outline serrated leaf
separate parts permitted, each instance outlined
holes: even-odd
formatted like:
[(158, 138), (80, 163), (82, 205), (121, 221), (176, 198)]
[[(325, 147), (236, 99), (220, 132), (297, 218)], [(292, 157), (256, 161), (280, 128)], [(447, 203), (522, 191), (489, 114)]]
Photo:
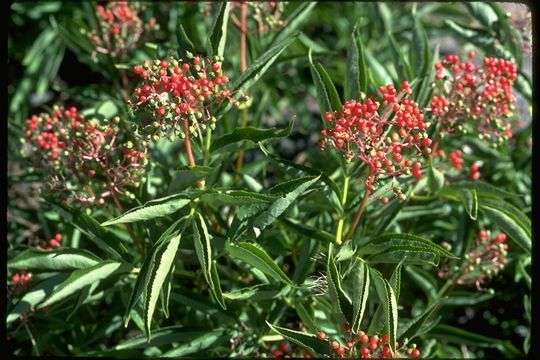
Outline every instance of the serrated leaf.
[(383, 277), (381, 273), (370, 267), (370, 274), (371, 276), (380, 301), (383, 305), (385, 316), (385, 328), (387, 332), (388, 340), (392, 352), (394, 355), (396, 350), (395, 345), (397, 337), (397, 332), (398, 316), (397, 303), (394, 292), (388, 281)]
[(310, 66), (310, 70), (313, 81), (315, 85), (317, 102), (319, 106), (320, 111), (323, 122), (326, 126), (326, 122), (324, 116), (326, 112), (331, 112), (332, 114), (334, 110), (339, 110), (339, 108), (333, 108), (331, 99), (322, 77), (316, 66), (314, 65), (311, 54), (311, 47), (308, 53), (308, 58)]
[(18, 319), (21, 315), (34, 308), (44, 299), (48, 297), (68, 278), (69, 274), (67, 273), (61, 273), (50, 277), (30, 288), (11, 310), (9, 312), (6, 319), (6, 325), (9, 326), (14, 321)]
[(252, 63), (245, 72), (232, 83), (231, 88), (231, 92), (233, 93), (241, 88), (246, 90), (257, 81), (258, 81), (261, 77), (275, 61), (283, 51), (297, 39), (299, 33), (297, 33), (288, 37), (282, 41), (273, 46)]
[(8, 268), (17, 269), (26, 269), (30, 271), (43, 271), (48, 270), (57, 271), (88, 268), (95, 265), (102, 260), (90, 252), (82, 249), (62, 248), (51, 251), (47, 251), (35, 249), (27, 249), (14, 258), (7, 262)]
[(246, 300), (251, 298), (257, 294), (260, 291), (267, 288), (267, 285), (262, 284), (258, 284), (253, 286), (238, 289), (223, 293), (223, 297), (230, 300)]
[(272, 223), (300, 196), (312, 185), (319, 180), (320, 176), (314, 177), (307, 177), (293, 190), (274, 201), (271, 205), (256, 216), (251, 223), (252, 229), (257, 238), (265, 228)]
[(166, 278), (165, 279), (164, 284), (160, 292), (160, 296), (162, 308), (165, 318), (169, 318), (169, 304), (170, 296), (172, 288), (172, 280), (174, 275), (175, 267), (174, 262), (169, 271)]
[(217, 269), (217, 267), (216, 260), (213, 260), (211, 267), (211, 271), (212, 289), (211, 287), (212, 293), (213, 293), (216, 300), (221, 307), (222, 309), (226, 310), (227, 308), (225, 304), (220, 282), (219, 275)]
[(276, 199), (276, 196), (270, 196), (265, 194), (252, 192), (241, 190), (225, 190), (221, 191), (213, 191), (205, 193), (200, 196), (201, 201), (212, 205), (218, 207), (226, 205), (236, 206), (241, 205), (245, 205), (267, 203)]
[(328, 74), (326, 70), (321, 63), (315, 64), (315, 69), (319, 74), (329, 98), (330, 104), (332, 109), (336, 110), (340, 110), (342, 105), (341, 101), (334, 84), (332, 80)]
[(398, 340), (401, 341), (406, 338), (410, 340), (417, 335), (417, 333), (422, 327), (433, 315), (442, 305), (446, 298), (441, 298), (429, 305), (421, 314), (407, 322), (400, 329), (398, 336)]
[(227, 251), (234, 257), (239, 259), (277, 280), (289, 285), (293, 284), (289, 278), (264, 250), (249, 243), (244, 242), (237, 245), (231, 245), (227, 247)]
[[(177, 41), (180, 47), (185, 48), (191, 52), (195, 52), (195, 47), (193, 43), (187, 34), (182, 24), (180, 24), (176, 30), (176, 35)], [(179, 56), (183, 56), (183, 54), (178, 54)]]
[(145, 299), (144, 308), (144, 317), (145, 329), (148, 341), (150, 341), (151, 335), (151, 323), (152, 319), (158, 299), (159, 294), (165, 280), (170, 270), (176, 255), (182, 234), (178, 233), (169, 241), (161, 243), (157, 247), (155, 256), (150, 266), (147, 281), (145, 285), (144, 294)]
[(69, 277), (44, 301), (38, 305), (38, 308), (42, 308), (53, 304), (63, 299), (92, 284), (97, 281), (103, 280), (116, 274), (127, 273), (131, 271), (133, 267), (129, 264), (111, 260), (107, 260), (85, 269), (74, 270)]
[(461, 195), (461, 198), (465, 208), (469, 216), (472, 220), (476, 220), (478, 211), (478, 201), (477, 194), (475, 189), (470, 190), (468, 189), (463, 189), (459, 191)]
[(480, 205), (480, 209), (484, 215), (488, 217), (491, 221), (499, 227), (514, 241), (529, 254), (531, 253), (532, 242), (531, 237), (531, 223), (529, 218), (522, 212), (507, 202), (498, 200), (483, 200)]
[(228, 145), (241, 141), (249, 141), (253, 143), (264, 141), (277, 139), (289, 136), (294, 128), (294, 120), (289, 122), (287, 127), (283, 129), (276, 128), (268, 129), (261, 129), (250, 127), (236, 128), (230, 133), (222, 136), (213, 141), (210, 148), (210, 151), (214, 152)]
[(475, 181), (463, 181), (447, 185), (440, 189), (437, 193), (437, 195), (451, 195), (456, 193), (452, 190), (470, 189), (470, 190), (474, 189), (477, 193), (477, 197), (498, 198), (509, 198), (519, 196), (519, 195), (505, 191), (482, 181), (479, 180)]
[(124, 325), (126, 328), (129, 322), (130, 316), (132, 310), (143, 293), (148, 282), (148, 278), (151, 272), (151, 269), (155, 261), (156, 252), (162, 244), (168, 241), (180, 233), (182, 233), (186, 225), (185, 220), (189, 217), (185, 216), (175, 222), (163, 233), (150, 250), (143, 263), (140, 269), (125, 312), (124, 319)]
[(215, 15), (212, 27), (210, 32), (209, 39), (211, 46), (212, 51), (211, 55), (223, 56), (226, 42), (227, 32), (227, 26), (229, 17), (230, 7), (229, 2), (220, 2), (215, 11)]
[(203, 274), (208, 285), (212, 288), (213, 286), (211, 275), (212, 253), (209, 235), (205, 222), (201, 215), (197, 212), (193, 215), (192, 225), (193, 233), (194, 245), (199, 263), (201, 267)]
[(116, 218), (102, 223), (102, 226), (107, 226), (120, 223), (128, 223), (148, 220), (169, 215), (188, 205), (192, 200), (185, 194), (181, 193), (164, 197), (146, 202), (144, 205), (133, 208)]
[(360, 93), (362, 92), (360, 84), (360, 70), (359, 66), (360, 62), (358, 46), (355, 34), (356, 32), (356, 25), (351, 34), (349, 45), (347, 53), (347, 59), (345, 75), (344, 82), (344, 91), (345, 101), (352, 99), (360, 99)]
[(230, 337), (226, 337), (223, 330), (214, 330), (205, 333), (202, 335), (172, 349), (160, 355), (160, 357), (179, 357), (190, 354), (196, 353), (201, 351), (226, 340), (230, 339)]
[(353, 273), (353, 296), (352, 300), (353, 310), (353, 320), (351, 328), (354, 333), (357, 333), (360, 329), (361, 324), (369, 295), (370, 282), (369, 269), (367, 265), (362, 261), (358, 260), (356, 264)]
[(337, 307), (341, 318), (342, 315), (343, 320), (349, 324), (353, 324), (354, 318), (353, 306), (350, 299), (343, 289), (341, 283), (341, 275), (340, 275), (336, 265), (333, 253), (333, 245), (330, 245), (326, 270), (326, 277), (328, 285), (328, 291), (333, 304)]
[(275, 325), (273, 325), (266, 321), (266, 324), (275, 332), (279, 334), (289, 341), (294, 343), (300, 346), (309, 351), (314, 355), (329, 356), (334, 356), (334, 354), (327, 342), (321, 340), (315, 335), (301, 332), (285, 328)]
[(445, 256), (451, 258), (456, 258), (452, 253), (427, 239), (412, 234), (398, 233), (388, 233), (374, 238), (360, 248), (358, 252), (358, 256), (369, 255), (369, 262), (386, 262), (397, 263), (401, 261), (407, 255), (406, 263), (426, 262), (436, 266), (440, 256)]

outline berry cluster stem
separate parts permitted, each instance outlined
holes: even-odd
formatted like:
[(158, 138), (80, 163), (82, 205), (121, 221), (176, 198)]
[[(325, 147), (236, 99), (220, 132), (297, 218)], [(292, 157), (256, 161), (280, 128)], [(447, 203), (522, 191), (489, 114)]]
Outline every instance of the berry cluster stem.
[[(339, 245), (342, 243), (342, 236), (345, 217), (345, 213), (343, 211), (343, 213), (339, 215), (339, 219), (337, 228), (336, 233), (336, 244)], [(342, 194), (341, 203), (343, 210), (344, 210), (347, 199), (348, 191), (350, 176), (346, 175), (344, 177), (343, 190)]]
[(366, 186), (363, 199), (359, 206), (358, 210), (351, 226), (345, 237), (345, 241), (349, 239), (350, 239), (355, 230), (363, 212), (367, 204), (367, 202), (369, 198), (369, 187)]
[[(240, 31), (241, 35), (240, 42), (240, 69), (243, 74), (247, 69), (247, 52), (246, 47), (247, 25), (247, 2), (242, 2), (240, 6), (241, 13), (240, 14)], [(239, 178), (239, 174), (242, 170), (244, 161), (244, 149), (239, 149), (238, 156), (236, 164), (236, 171)], [(243, 109), (241, 112), (241, 123), (240, 127), (244, 129), (247, 125), (248, 120), (247, 117), (247, 109)]]
[[(192, 151), (189, 128), (188, 120), (187, 118), (183, 120), (183, 131), (185, 135), (185, 141), (186, 151), (188, 159), (189, 167), (195, 167), (196, 165), (194, 157)], [(201, 189), (204, 188), (204, 182), (200, 180), (199, 179), (196, 183), (196, 187)]]

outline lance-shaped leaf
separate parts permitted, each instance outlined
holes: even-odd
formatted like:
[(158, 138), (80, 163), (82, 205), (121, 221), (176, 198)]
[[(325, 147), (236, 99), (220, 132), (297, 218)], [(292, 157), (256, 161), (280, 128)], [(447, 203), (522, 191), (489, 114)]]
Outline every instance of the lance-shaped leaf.
[(427, 239), (422, 238), (413, 234), (388, 233), (377, 237), (371, 240), (359, 249), (358, 256), (369, 255), (369, 262), (390, 263), (398, 263), (402, 260), (404, 256), (407, 256), (406, 263), (428, 263), (437, 266), (440, 256), (445, 256), (451, 258), (456, 258), (452, 253)]
[(174, 261), (181, 237), (181, 233), (177, 233), (170, 241), (161, 243), (158, 245), (155, 256), (150, 266), (147, 281), (144, 292), (145, 303), (144, 304), (144, 323), (148, 341), (150, 340), (151, 334), (151, 323), (152, 319), (161, 289)]
[(512, 198), (518, 196), (517, 194), (511, 193), (479, 180), (475, 181), (463, 181), (447, 185), (440, 189), (437, 193), (438, 196), (454, 195), (456, 194), (455, 190), (463, 190), (461, 189), (475, 190), (478, 197), (493, 198), (497, 199), (500, 198)]
[(34, 308), (44, 299), (48, 297), (68, 278), (69, 274), (67, 273), (61, 273), (48, 278), (29, 289), (11, 310), (10, 310), (6, 320), (6, 325), (8, 326), (26, 312)]
[(76, 209), (65, 205), (50, 203), (62, 216), (64, 221), (66, 221), (72, 224), (77, 228), (102, 250), (114, 259), (128, 258), (128, 253), (124, 245), (116, 235), (99, 224), (95, 219)]
[(217, 7), (211, 31), (210, 32), (209, 40), (211, 44), (211, 55), (216, 55), (222, 57), (224, 53), (225, 46), (227, 34), (227, 26), (229, 17), (230, 7), (230, 2), (222, 2), (215, 6)]
[(305, 224), (301, 222), (297, 221), (293, 219), (284, 219), (280, 221), (291, 229), (299, 234), (308, 237), (306, 238), (316, 239), (321, 241), (327, 244), (329, 244), (335, 241), (335, 236), (325, 231)]
[(428, 185), (431, 191), (435, 192), (441, 188), (444, 184), (444, 174), (432, 166), (428, 166)]
[(532, 245), (531, 242), (531, 227), (532, 227), (530, 219), (521, 211), (506, 201), (500, 200), (482, 200), (480, 207), (482, 213), (503, 230), (514, 241), (528, 253), (530, 254)]
[(302, 22), (306, 20), (313, 9), (318, 2), (315, 1), (311, 2), (301, 2), (297, 8), (284, 20), (285, 25), (277, 33), (272, 41), (272, 44), (276, 44), (283, 40), (289, 36), (298, 29)]
[(210, 274), (212, 283), (212, 287), (211, 289), (214, 296), (214, 297), (222, 309), (226, 310), (227, 308), (225, 304), (223, 293), (221, 287), (219, 276), (217, 269), (217, 264), (215, 258), (212, 262), (211, 267), (211, 272)]
[(275, 332), (279, 334), (289, 341), (294, 343), (302, 347), (310, 352), (315, 355), (324, 356), (336, 356), (326, 341), (320, 340), (316, 335), (297, 331), (270, 324), (268, 321), (266, 321), (267, 325)]
[(85, 249), (62, 248), (51, 251), (47, 251), (35, 249), (27, 249), (8, 262), (8, 268), (17, 269), (26, 269), (30, 271), (57, 271), (88, 268), (95, 265), (101, 261), (101, 259)]
[(300, 179), (299, 184), (295, 189), (287, 193), (275, 201), (267, 208), (254, 217), (251, 223), (252, 229), (257, 238), (263, 230), (269, 225), (273, 223), (288, 207), (312, 185), (319, 180), (320, 176), (316, 176), (314, 177), (307, 177)]
[(341, 102), (336, 89), (331, 79), (325, 69), (320, 63), (314, 64), (311, 55), (311, 50), (310, 48), (308, 55), (312, 77), (315, 84), (317, 94), (317, 98), (321, 113), (321, 117), (324, 118), (324, 114), (327, 112), (337, 111), (341, 109)]
[(194, 245), (198, 259), (206, 281), (211, 288), (213, 288), (213, 285), (211, 275), (212, 253), (210, 239), (206, 225), (204, 220), (200, 214), (196, 212), (193, 217), (192, 223), (193, 233)]
[(326, 273), (329, 294), (333, 304), (337, 307), (344, 320), (349, 324), (352, 324), (354, 319), (353, 312), (353, 307), (350, 299), (343, 289), (341, 283), (341, 275), (340, 275), (336, 265), (333, 253), (333, 245), (330, 245), (329, 249)]
[(357, 333), (360, 329), (369, 294), (370, 283), (369, 266), (359, 259), (356, 264), (353, 273), (353, 296), (352, 300), (353, 312), (353, 322), (351, 327), (354, 333)]
[(165, 318), (169, 318), (169, 304), (170, 296), (172, 288), (172, 280), (174, 275), (175, 267), (174, 262), (166, 277), (162, 288), (160, 292), (160, 296), (162, 308)]
[(100, 281), (117, 274), (126, 273), (130, 272), (133, 267), (129, 264), (112, 260), (108, 260), (99, 263), (89, 268), (76, 270), (59, 286), (52, 293), (48, 298), (38, 305), (38, 308), (49, 306), (71, 295), (72, 295), (97, 281)]
[(210, 150), (213, 152), (226, 146), (241, 141), (249, 141), (254, 143), (286, 137), (290, 135), (294, 127), (294, 120), (292, 120), (286, 128), (282, 129), (277, 128), (267, 129), (260, 129), (251, 127), (237, 128), (230, 133), (222, 136), (213, 141)]
[(234, 257), (243, 261), (273, 278), (286, 284), (292, 285), (292, 281), (288, 277), (264, 250), (250, 243), (243, 242), (236, 245), (229, 245), (226, 250)]
[(259, 193), (246, 191), (242, 190), (226, 190), (222, 191), (212, 191), (205, 193), (200, 196), (200, 200), (206, 203), (217, 207), (227, 205), (233, 205), (233, 206), (254, 204), (263, 203), (267, 203), (276, 199), (278, 197)]
[(203, 350), (207, 349), (212, 346), (215, 346), (230, 339), (230, 337), (224, 335), (224, 330), (213, 330), (207, 332), (200, 336), (190, 340), (178, 346), (167, 352), (163, 353), (160, 357), (174, 357), (176, 358), (195, 353), (199, 353)]
[(241, 88), (246, 90), (257, 81), (258, 81), (261, 77), (275, 61), (283, 51), (297, 39), (299, 33), (297, 33), (288, 37), (281, 42), (277, 43), (264, 53), (248, 67), (248, 68), (240, 77), (235, 80), (231, 86), (231, 93)]
[(430, 59), (429, 52), (429, 48), (427, 36), (424, 28), (419, 17), (420, 16), (416, 16), (416, 12), (413, 13), (414, 23), (413, 36), (413, 40), (411, 44), (412, 48), (410, 52), (410, 64), (412, 69), (417, 71), (416, 76), (423, 77), (427, 76)]
[(400, 325), (398, 336), (398, 340), (401, 341), (406, 338), (410, 340), (417, 335), (419, 331), (422, 327), (433, 315), (442, 305), (446, 298), (441, 298), (434, 302), (418, 316)]
[(145, 349), (151, 346), (158, 346), (169, 345), (174, 342), (187, 342), (203, 335), (207, 332), (202, 329), (182, 326), (169, 326), (155, 331), (149, 344), (145, 335), (142, 335), (134, 337), (122, 342), (113, 348), (117, 350), (132, 349)]
[[(186, 49), (192, 52), (196, 51), (195, 50), (195, 47), (193, 43), (187, 34), (183, 25), (181, 24), (177, 27), (176, 32), (176, 36), (179, 47)], [(177, 54), (181, 57), (184, 54)]]
[(155, 261), (156, 252), (161, 245), (162, 244), (170, 240), (182, 232), (186, 225), (187, 216), (185, 216), (173, 223), (161, 236), (151, 249), (145, 259), (140, 269), (125, 312), (124, 319), (124, 326), (127, 327), (130, 319), (130, 315), (137, 302), (143, 293), (149, 277), (151, 268)]
[(381, 273), (370, 267), (370, 274), (380, 301), (383, 305), (385, 316), (385, 327), (393, 355), (396, 352), (395, 343), (397, 336), (398, 312), (397, 307), (397, 303), (394, 291), (388, 281), (383, 277)]
[(192, 201), (186, 194), (176, 194), (161, 198), (149, 201), (143, 205), (133, 208), (116, 218), (107, 221), (101, 224), (105, 226), (121, 223), (129, 223), (139, 221), (148, 220), (169, 215), (188, 205)]
[(362, 92), (360, 88), (360, 72), (359, 63), (360, 65), (358, 46), (355, 35), (356, 31), (356, 25), (351, 34), (350, 41), (347, 53), (347, 62), (344, 83), (344, 90), (345, 100), (352, 99), (360, 99), (360, 93)]

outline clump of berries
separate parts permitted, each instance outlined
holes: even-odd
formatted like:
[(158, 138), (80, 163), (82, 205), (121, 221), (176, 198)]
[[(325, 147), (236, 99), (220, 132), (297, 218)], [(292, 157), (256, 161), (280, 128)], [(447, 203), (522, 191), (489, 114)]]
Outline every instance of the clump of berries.
[(395, 344), (396, 351), (393, 355), (389, 343), (389, 339), (387, 335), (380, 335), (375, 334), (371, 336), (367, 335), (364, 331), (358, 331), (356, 334), (347, 328), (346, 341), (342, 343), (338, 340), (334, 339), (329, 339), (325, 332), (320, 331), (316, 334), (320, 341), (326, 341), (331, 348), (335, 352), (336, 357), (380, 358), (419, 358), (421, 353), (415, 344), (409, 344), (407, 338), (402, 345), (396, 341)]
[(51, 250), (59, 248), (62, 246), (61, 243), (63, 239), (63, 237), (61, 233), (57, 233), (54, 237), (47, 242), (41, 241), (37, 245), (38, 248), (48, 251), (53, 251)]
[(474, 52), (470, 52), (468, 61), (461, 61), (457, 55), (448, 55), (440, 62), (435, 64), (436, 73), (434, 94), (431, 100), (431, 111), (433, 115), (433, 119), (439, 123), (441, 134), (460, 132), (464, 133), (471, 132), (478, 133), (480, 138), (497, 144), (512, 137), (511, 122), (515, 115), (515, 99), (512, 88), (517, 76), (517, 68), (513, 62), (501, 58), (489, 57), (484, 58), (482, 65), (476, 65), (473, 60), (475, 56)]
[(116, 204), (116, 194), (134, 196), (126, 188), (130, 186), (138, 186), (147, 163), (146, 149), (140, 144), (132, 142), (124, 131), (119, 130), (120, 119), (116, 117), (111, 121), (105, 120), (87, 119), (74, 107), (67, 109), (55, 107), (52, 114), (42, 113), (27, 120), (23, 143), (22, 154), (33, 162), (34, 168), (48, 176), (47, 184), (51, 194), (69, 202), (78, 202), (84, 204), (104, 204), (107, 198), (113, 198)]
[(177, 137), (185, 138), (185, 127), (191, 135), (197, 136), (199, 130), (203, 130), (209, 125), (213, 130), (215, 126), (216, 118), (211, 114), (212, 107), (224, 100), (228, 101), (234, 106), (238, 107), (240, 103), (232, 97), (231, 93), (225, 86), (230, 80), (221, 68), (222, 57), (204, 58), (188, 54), (189, 61), (178, 60), (171, 57), (169, 61), (163, 60), (146, 61), (143, 66), (136, 66), (132, 69), (143, 81), (141, 85), (134, 89), (134, 100), (130, 103), (134, 109), (146, 115), (141, 128), (147, 140), (158, 141), (163, 135), (172, 141)]
[(96, 11), (99, 28), (91, 31), (87, 34), (94, 46), (96, 46), (96, 52), (107, 54), (113, 57), (120, 59), (134, 49), (142, 38), (144, 34), (149, 34), (156, 26), (156, 19), (151, 17), (145, 25), (139, 15), (145, 6), (137, 2), (119, 1), (112, 1), (103, 6), (97, 4)]
[[(424, 154), (430, 154), (432, 141), (428, 136), (422, 112), (416, 103), (407, 97), (413, 92), (405, 80), (399, 93), (392, 84), (379, 88), (382, 103), (375, 99), (369, 98), (365, 101), (349, 100), (339, 110), (325, 113), (325, 120), (330, 123), (330, 127), (321, 131), (322, 138), (321, 145), (322, 149), (328, 146), (338, 149), (347, 160), (357, 159), (367, 164), (369, 168), (369, 172), (365, 182), (370, 192), (375, 191), (375, 181), (381, 177), (391, 177), (392, 181), (400, 175), (411, 174), (418, 179), (422, 176), (421, 164), (418, 160)], [(404, 198), (399, 188), (394, 186), (393, 181), (391, 187), (397, 197)]]
[[(463, 153), (461, 149), (456, 149), (458, 150), (453, 151), (448, 154), (448, 158), (452, 164), (453, 167), (457, 170), (461, 170), (463, 167), (463, 160), (462, 155)], [(477, 161), (469, 166), (469, 177), (473, 180), (477, 180), (480, 178), (481, 174), (479, 170), (481, 165)], [(433, 155), (441, 158), (445, 158), (446, 156), (444, 150), (438, 149)]]
[(464, 257), (465, 261), (461, 269), (458, 266), (450, 267), (448, 263), (444, 264), (438, 274), (441, 278), (445, 279), (452, 278), (457, 285), (475, 285), (478, 291), (486, 291), (483, 285), (487, 282), (502, 269), (508, 263), (507, 256), (508, 244), (505, 243), (507, 237), (505, 233), (500, 233), (492, 238), (487, 231), (482, 230), (478, 233), (478, 237), (470, 250)]
[(283, 358), (281, 357), (287, 358), (291, 357), (298, 358), (302, 357), (305, 358), (312, 358), (313, 356), (311, 353), (293, 345), (286, 341), (282, 341), (276, 346), (274, 348), (271, 353), (272, 357), (277, 358)]
[(14, 286), (23, 288), (27, 286), (27, 285), (30, 281), (32, 277), (32, 273), (25, 271), (27, 270), (22, 270), (17, 273), (13, 274), (11, 278), (12, 281)]

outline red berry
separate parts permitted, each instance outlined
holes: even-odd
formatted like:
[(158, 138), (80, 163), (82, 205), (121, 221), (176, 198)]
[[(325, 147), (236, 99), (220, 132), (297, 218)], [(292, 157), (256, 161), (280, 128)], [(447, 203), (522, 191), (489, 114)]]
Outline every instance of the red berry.
[(340, 356), (343, 356), (345, 353), (345, 348), (341, 347), (340, 347), (336, 349), (336, 353)]
[(272, 354), (275, 357), (280, 357), (284, 355), (282, 351), (278, 349), (277, 349), (273, 351)]
[(190, 67), (190, 65), (186, 63), (183, 63), (181, 67), (182, 71), (186, 72), (189, 71)]
[(306, 358), (312, 358), (312, 354), (308, 352), (304, 352), (303, 357)]
[(387, 335), (384, 335), (383, 337), (382, 335), (381, 342), (384, 344), (388, 343), (388, 339), (389, 340)]
[(279, 349), (284, 352), (286, 352), (288, 350), (289, 346), (287, 342), (286, 341), (282, 341), (279, 346)]
[(49, 242), (49, 246), (53, 248), (58, 248), (60, 247), (60, 243), (55, 239), (51, 239)]
[(369, 341), (369, 337), (366, 335), (362, 335), (360, 339), (360, 342), (364, 344), (367, 344)]
[(370, 342), (369, 347), (371, 350), (375, 350), (379, 347), (378, 346), (377, 342)]
[(386, 346), (382, 349), (381, 353), (383, 356), (387, 356), (391, 355), (391, 351), (389, 347), (387, 346)]
[(418, 358), (420, 355), (420, 351), (417, 349), (413, 349), (410, 354), (412, 358)]
[(160, 64), (161, 68), (165, 68), (169, 65), (168, 64), (165, 60), (161, 60)]
[(381, 199), (381, 203), (386, 204), (389, 202), (389, 198), (388, 197), (384, 197), (382, 198)]
[(21, 276), (17, 273), (12, 276), (12, 280), (14, 284), (18, 284), (21, 280)]
[(62, 234), (58, 233), (57, 233), (54, 238), (59, 242), (62, 241), (63, 237)]
[(500, 233), (496, 236), (495, 241), (497, 243), (502, 243), (506, 240), (506, 236), (507, 237), (505, 233)]
[(365, 347), (363, 347), (361, 351), (362, 352), (362, 356), (366, 357), (369, 356), (371, 352), (369, 348)]
[(219, 64), (215, 63), (213, 64), (212, 65), (212, 69), (214, 72), (218, 72), (221, 68)]
[(193, 64), (195, 65), (199, 65), (200, 61), (200, 58), (198, 57), (194, 57), (193, 60)]
[(432, 141), (431, 139), (427, 138), (426, 138), (422, 140), (422, 145), (426, 147), (429, 147), (431, 145)]
[(165, 108), (161, 107), (160, 107), (156, 110), (159, 116), (163, 116), (166, 112)]

